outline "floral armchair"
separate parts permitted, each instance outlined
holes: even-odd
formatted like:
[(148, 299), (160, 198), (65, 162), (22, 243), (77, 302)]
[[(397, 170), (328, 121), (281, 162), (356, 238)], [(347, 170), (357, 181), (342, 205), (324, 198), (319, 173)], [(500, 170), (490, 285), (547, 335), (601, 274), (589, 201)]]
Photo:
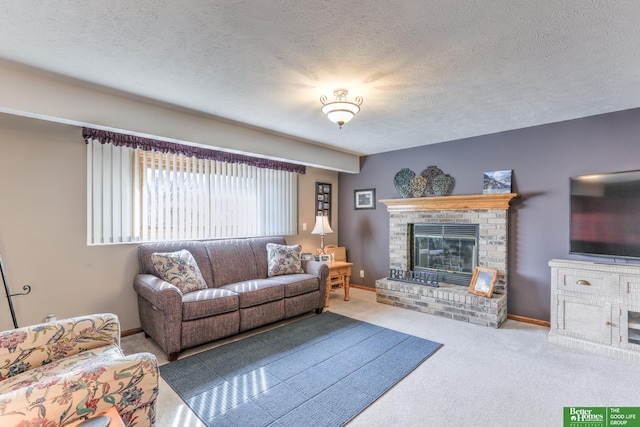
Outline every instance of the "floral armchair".
[(124, 356), (120, 348), (120, 327), (118, 319), (114, 314), (98, 314), (73, 318), (0, 332), (0, 425), (26, 427), (60, 427), (116, 407), (126, 426), (145, 427), (155, 425), (155, 404), (158, 393), (159, 374), (156, 357), (149, 353), (142, 353)]

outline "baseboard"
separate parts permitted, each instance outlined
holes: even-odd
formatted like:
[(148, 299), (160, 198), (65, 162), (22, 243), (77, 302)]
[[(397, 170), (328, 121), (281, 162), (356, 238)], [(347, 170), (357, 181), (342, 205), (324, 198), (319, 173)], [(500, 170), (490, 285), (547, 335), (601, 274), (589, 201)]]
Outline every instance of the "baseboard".
[(122, 337), (124, 337), (132, 335), (143, 332), (143, 330), (140, 326), (139, 328), (136, 328), (122, 331), (121, 334)]
[(362, 285), (353, 284), (349, 284), (350, 288), (355, 288), (363, 290), (375, 292), (377, 290), (373, 287), (370, 287)]
[(538, 319), (535, 319), (527, 317), (510, 314), (508, 314), (507, 318), (513, 320), (521, 322), (533, 324), (550, 328), (550, 323), (551, 322)]

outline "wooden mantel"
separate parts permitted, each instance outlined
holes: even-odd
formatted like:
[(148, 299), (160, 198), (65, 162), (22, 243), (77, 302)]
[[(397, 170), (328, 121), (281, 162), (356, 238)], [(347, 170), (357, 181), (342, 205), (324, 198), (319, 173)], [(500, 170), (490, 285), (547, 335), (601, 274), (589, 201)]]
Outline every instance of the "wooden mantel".
[(483, 210), (487, 209), (500, 210), (508, 210), (512, 199), (519, 197), (518, 193), (508, 193), (504, 194), (486, 194), (464, 195), (433, 197), (408, 198), (388, 199), (379, 200), (379, 202), (385, 204), (389, 212), (394, 211), (418, 211), (441, 210)]

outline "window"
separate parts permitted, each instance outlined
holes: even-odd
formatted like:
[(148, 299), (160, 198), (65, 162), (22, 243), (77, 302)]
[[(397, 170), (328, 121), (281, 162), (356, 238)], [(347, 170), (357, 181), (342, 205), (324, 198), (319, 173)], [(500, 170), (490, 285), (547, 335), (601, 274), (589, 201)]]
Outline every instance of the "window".
[(88, 182), (88, 243), (93, 245), (150, 241), (282, 235), (291, 235), (297, 233), (297, 172), (256, 166), (240, 162), (230, 162), (200, 158), (193, 156), (102, 143), (98, 139), (87, 138)]

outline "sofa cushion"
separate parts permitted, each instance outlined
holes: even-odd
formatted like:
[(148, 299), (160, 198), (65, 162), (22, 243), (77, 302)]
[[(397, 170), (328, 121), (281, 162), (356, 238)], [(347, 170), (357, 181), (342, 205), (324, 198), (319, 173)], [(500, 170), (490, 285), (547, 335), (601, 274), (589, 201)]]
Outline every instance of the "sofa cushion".
[(56, 384), (60, 380), (60, 376), (63, 375), (68, 378), (81, 377), (84, 373), (92, 370), (99, 366), (98, 362), (102, 360), (106, 360), (123, 356), (122, 351), (116, 344), (100, 347), (54, 361), (26, 371), (6, 379), (0, 382), (0, 395), (10, 391), (28, 387), (37, 384), (38, 388), (46, 389), (48, 386)]
[(63, 319), (53, 322), (27, 326), (16, 329), (0, 332), (0, 381), (41, 365), (49, 364), (53, 361), (70, 357), (76, 354), (110, 345), (118, 345), (120, 341), (120, 328), (119, 321), (116, 315), (109, 313), (101, 313), (92, 315)]
[(184, 249), (176, 252), (166, 253), (152, 253), (151, 258), (157, 272), (162, 279), (178, 287), (183, 294), (202, 289), (207, 289), (207, 285), (204, 280), (201, 272), (195, 260), (190, 252)]
[(237, 310), (239, 309), (239, 298), (237, 294), (226, 289), (214, 288), (194, 291), (183, 296), (182, 305), (182, 320), (184, 321), (197, 319), (221, 314)]
[(302, 249), (301, 245), (295, 245), (291, 246), (268, 243), (267, 245), (268, 261), (268, 276), (271, 277), (282, 275), (295, 274), (299, 274), (304, 272), (301, 264), (300, 254)]
[(222, 287), (239, 295), (239, 307), (242, 308), (250, 307), (269, 302), (279, 300), (284, 298), (284, 285), (278, 281), (267, 279), (262, 279), (258, 280), (253, 280), (230, 284)]
[(319, 290), (319, 282), (318, 277), (307, 274), (295, 274), (289, 275), (280, 276), (269, 279), (281, 284), (284, 285), (284, 297), (287, 298)]
[(226, 240), (209, 241), (205, 242), (206, 250), (210, 259), (214, 282), (214, 287), (220, 287), (226, 285), (258, 278), (255, 259), (253, 252), (247, 239), (230, 239)]

